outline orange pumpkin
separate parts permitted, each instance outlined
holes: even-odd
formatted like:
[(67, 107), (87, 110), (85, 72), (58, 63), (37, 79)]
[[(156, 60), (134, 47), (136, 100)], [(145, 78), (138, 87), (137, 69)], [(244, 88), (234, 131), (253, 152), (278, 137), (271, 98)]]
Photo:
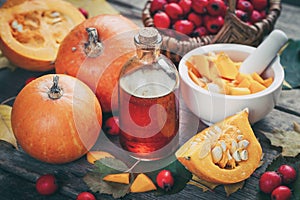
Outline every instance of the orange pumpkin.
[(50, 163), (65, 163), (73, 161), (79, 158), (88, 152), (95, 143), (101, 130), (102, 118), (102, 112), (100, 104), (95, 95), (86, 84), (75, 78), (67, 75), (60, 75), (48, 74), (34, 80), (24, 87), (17, 96), (13, 105), (11, 120), (13, 132), (16, 138), (18, 143), (26, 153), (39, 160)]
[(119, 74), (123, 65), (135, 52), (135, 48), (133, 38), (138, 28), (138, 26), (128, 19), (120, 15), (98, 15), (85, 21), (73, 29), (65, 38), (61, 44), (58, 53), (55, 63), (55, 67), (56, 73), (64, 73), (78, 78), (87, 84), (96, 94), (101, 104), (101, 106), (104, 112), (116, 111), (118, 106), (117, 86)]
[(70, 3), (60, 0), (29, 0), (25, 1), (15, 0), (8, 0), (4, 6), (0, 10), (0, 49), (10, 62), (24, 69), (36, 71), (46, 71), (54, 68), (53, 62), (55, 60), (60, 43), (69, 31), (76, 25), (85, 20), (85, 18), (77, 8)]

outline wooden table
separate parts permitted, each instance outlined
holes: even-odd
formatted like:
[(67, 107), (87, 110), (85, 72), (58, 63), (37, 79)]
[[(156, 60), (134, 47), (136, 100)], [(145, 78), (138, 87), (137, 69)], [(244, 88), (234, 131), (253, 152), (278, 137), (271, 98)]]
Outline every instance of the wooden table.
[[(60, 199), (74, 199), (79, 192), (88, 190), (82, 178), (91, 166), (86, 162), (85, 157), (69, 164), (59, 165), (52, 165), (40, 162), (30, 157), (22, 151), (18, 151), (8, 144), (4, 142), (0, 142), (0, 199), (18, 200), (21, 199)], [(258, 183), (259, 175), (264, 171), (270, 162), (282, 150), (272, 147), (264, 135), (261, 134), (260, 130), (271, 131), (276, 128), (284, 130), (292, 129), (292, 120), (300, 124), (300, 104), (297, 102), (300, 97), (300, 91), (296, 89), (283, 91), (281, 95), (278, 103), (274, 110), (262, 120), (252, 126), (263, 148), (264, 155), (264, 163), (246, 182), (244, 188), (227, 198), (223, 188), (218, 186), (214, 192), (202, 192), (202, 190), (192, 185), (187, 185), (185, 189), (179, 193), (172, 195), (157, 197), (152, 193), (130, 194), (123, 199), (224, 199), (256, 199), (256, 194), (258, 190)], [(0, 102), (10, 97), (16, 96), (23, 86), (26, 79), (33, 76), (38, 76), (45, 73), (31, 72), (17, 68), (13, 73), (8, 69), (2, 69), (0, 72)], [(296, 39), (300, 39), (300, 7), (293, 6), (283, 3), (282, 13), (275, 27), (284, 30), (290, 38)], [(59, 192), (52, 196), (44, 197), (38, 195), (35, 189), (35, 181), (43, 173), (54, 173), (59, 176), (60, 186)], [(111, 0), (111, 4), (124, 15), (131, 19), (142, 27), (141, 16), (141, 10), (147, 0), (131, 0), (130, 2), (125, 0), (119, 0), (115, 1)], [(183, 121), (194, 121), (199, 123), (199, 130), (205, 127), (183, 104), (181, 111), (181, 119), (184, 118)], [(111, 195), (101, 195), (97, 194), (98, 199), (112, 199)], [(7, 103), (12, 106), (13, 101)]]

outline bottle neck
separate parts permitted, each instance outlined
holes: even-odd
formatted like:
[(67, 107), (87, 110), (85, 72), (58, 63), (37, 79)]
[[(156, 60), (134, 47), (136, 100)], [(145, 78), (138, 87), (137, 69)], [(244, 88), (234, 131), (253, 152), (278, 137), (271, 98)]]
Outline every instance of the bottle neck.
[(156, 61), (160, 54), (160, 48), (158, 46), (151, 48), (153, 47), (148, 48), (142, 47), (138, 45), (136, 45), (137, 47), (136, 51), (138, 59), (142, 61), (144, 63), (151, 63), (155, 61)]

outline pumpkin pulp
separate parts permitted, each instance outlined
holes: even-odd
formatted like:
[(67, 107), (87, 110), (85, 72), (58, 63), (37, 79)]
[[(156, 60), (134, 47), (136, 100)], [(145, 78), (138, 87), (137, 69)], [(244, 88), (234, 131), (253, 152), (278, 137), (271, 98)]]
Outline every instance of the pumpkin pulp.
[(250, 177), (250, 176), (259, 165), (262, 154), (262, 149), (252, 130), (248, 120), (248, 112), (245, 110), (237, 114), (229, 117), (223, 121), (216, 124), (205, 129), (186, 142), (176, 153), (177, 158), (187, 169), (200, 178), (213, 183), (224, 184), (234, 183), (242, 181)]
[(34, 0), (29, 1), (25, 1), (17, 5), (6, 8), (0, 8), (0, 47), (6, 57), (13, 63), (20, 67), (31, 70), (42, 71), (50, 70), (54, 67), (53, 63), (56, 57), (59, 46), (64, 38), (74, 26), (85, 20), (84, 16), (71, 4), (67, 2), (59, 0), (46, 0), (42, 1)]

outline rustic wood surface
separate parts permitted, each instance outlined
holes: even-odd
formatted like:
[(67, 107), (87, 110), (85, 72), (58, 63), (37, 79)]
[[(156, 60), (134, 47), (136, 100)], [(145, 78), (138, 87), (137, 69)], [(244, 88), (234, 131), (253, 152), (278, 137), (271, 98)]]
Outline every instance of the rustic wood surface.
[[(53, 165), (44, 163), (37, 161), (26, 154), (21, 150), (18, 151), (8, 144), (0, 141), (0, 199), (6, 200), (33, 199), (48, 199), (52, 200), (71, 199), (75, 199), (77, 194), (82, 191), (88, 190), (82, 178), (91, 166), (86, 162), (85, 157), (69, 164), (59, 165)], [(272, 112), (260, 121), (253, 125), (254, 132), (260, 140), (264, 153), (264, 164), (247, 180), (243, 189), (235, 193), (227, 198), (223, 187), (217, 187), (215, 191), (211, 192), (202, 192), (202, 190), (192, 185), (187, 185), (185, 189), (179, 193), (172, 195), (158, 197), (153, 195), (153, 193), (129, 194), (123, 199), (256, 199), (256, 195), (258, 191), (258, 180), (260, 175), (266, 168), (272, 159), (277, 156), (282, 149), (272, 147), (269, 142), (260, 131), (271, 131), (275, 129), (291, 130), (293, 121), (300, 123), (300, 106), (299, 102), (300, 96), (300, 91), (297, 89), (283, 91), (277, 105)], [(2, 69), (0, 72), (0, 102), (17, 95), (24, 85), (26, 79), (33, 76), (38, 76), (45, 73), (31, 72), (19, 69), (12, 72), (10, 69)], [(300, 7), (295, 6), (283, 3), (281, 15), (278, 20), (275, 27), (284, 30), (289, 37), (295, 39), (300, 39)], [(142, 27), (141, 12), (146, 0), (133, 0), (129, 1), (123, 0), (110, 0), (109, 2), (122, 14), (128, 17), (134, 21)], [(53, 173), (59, 176), (60, 187), (59, 192), (52, 196), (47, 197), (43, 197), (37, 194), (34, 183), (39, 176), (46, 173)], [(188, 124), (195, 123), (200, 131), (205, 127), (183, 104), (181, 107), (181, 133), (194, 128)], [(109, 195), (97, 195), (97, 199), (114, 199)], [(12, 105), (13, 101), (6, 103)], [(0, 4), (5, 1), (0, 0)], [(300, 197), (295, 198), (300, 200)]]

